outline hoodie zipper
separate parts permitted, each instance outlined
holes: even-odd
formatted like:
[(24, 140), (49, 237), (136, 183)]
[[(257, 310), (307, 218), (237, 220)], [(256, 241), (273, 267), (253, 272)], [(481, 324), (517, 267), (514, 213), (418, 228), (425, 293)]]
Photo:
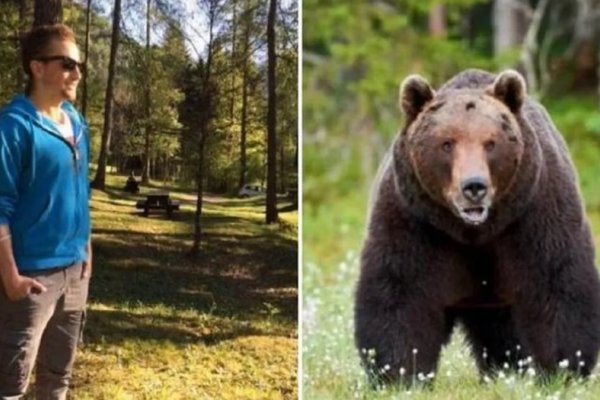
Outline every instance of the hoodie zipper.
[[(78, 124), (79, 130), (77, 134), (73, 130), (73, 144), (66, 140), (65, 138), (43, 124), (41, 124), (43, 129), (67, 145), (71, 151), (73, 156), (73, 161), (75, 173), (74, 179), (75, 189), (75, 230), (72, 238), (76, 237), (79, 230), (81, 217), (81, 212), (79, 202), (80, 195), (79, 172), (79, 153), (77, 149), (77, 145), (81, 136), (82, 124)], [(63, 110), (68, 118), (70, 118), (70, 116), (67, 112)]]

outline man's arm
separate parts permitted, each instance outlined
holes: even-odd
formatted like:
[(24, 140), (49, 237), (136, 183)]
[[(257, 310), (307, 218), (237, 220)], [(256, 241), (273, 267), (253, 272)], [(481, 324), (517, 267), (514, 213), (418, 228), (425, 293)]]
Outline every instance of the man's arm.
[(5, 290), (7, 297), (11, 300), (21, 299), (31, 292), (41, 292), (46, 291), (45, 287), (35, 280), (19, 274), (12, 248), (9, 224), (16, 207), (19, 197), (18, 188), (24, 164), (28, 162), (28, 153), (26, 141), (21, 126), (15, 119), (3, 118), (0, 122), (0, 280)]
[(0, 276), (4, 289), (9, 300), (15, 301), (25, 297), (32, 292), (45, 292), (47, 288), (34, 279), (25, 276), (21, 276), (18, 271), (12, 250), (12, 243), (10, 235), (10, 230), (8, 225), (0, 225)]

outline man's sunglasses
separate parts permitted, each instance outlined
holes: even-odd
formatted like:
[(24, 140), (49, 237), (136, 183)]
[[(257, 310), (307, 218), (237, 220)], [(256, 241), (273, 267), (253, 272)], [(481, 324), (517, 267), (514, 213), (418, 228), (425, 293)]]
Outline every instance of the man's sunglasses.
[(63, 69), (69, 71), (73, 71), (77, 66), (82, 73), (84, 69), (84, 63), (79, 62), (67, 56), (56, 55), (58, 56), (39, 57), (35, 60), (43, 62), (48, 62), (57, 60), (61, 60), (61, 65)]

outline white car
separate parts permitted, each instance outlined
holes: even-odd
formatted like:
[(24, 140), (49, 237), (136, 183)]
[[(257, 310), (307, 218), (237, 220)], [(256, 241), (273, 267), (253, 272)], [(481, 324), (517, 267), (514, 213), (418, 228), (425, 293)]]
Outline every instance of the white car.
[(264, 191), (260, 186), (256, 185), (252, 185), (246, 184), (239, 191), (238, 196), (244, 198), (250, 197), (252, 196), (256, 196), (264, 193)]

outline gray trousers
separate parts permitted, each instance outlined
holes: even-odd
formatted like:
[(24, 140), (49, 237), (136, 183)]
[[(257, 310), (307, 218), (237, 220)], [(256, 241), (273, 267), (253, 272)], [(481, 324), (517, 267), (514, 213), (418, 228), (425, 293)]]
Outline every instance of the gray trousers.
[(0, 400), (15, 400), (23, 398), (27, 388), (33, 367), (37, 360), (35, 391), (37, 400), (64, 400), (68, 390), (76, 348), (81, 336), (89, 285), (89, 278), (81, 278), (82, 266), (80, 262), (69, 267), (22, 274), (35, 278), (49, 290), (40, 294), (30, 294), (25, 298), (18, 301), (9, 301), (1, 284), (0, 287)]

